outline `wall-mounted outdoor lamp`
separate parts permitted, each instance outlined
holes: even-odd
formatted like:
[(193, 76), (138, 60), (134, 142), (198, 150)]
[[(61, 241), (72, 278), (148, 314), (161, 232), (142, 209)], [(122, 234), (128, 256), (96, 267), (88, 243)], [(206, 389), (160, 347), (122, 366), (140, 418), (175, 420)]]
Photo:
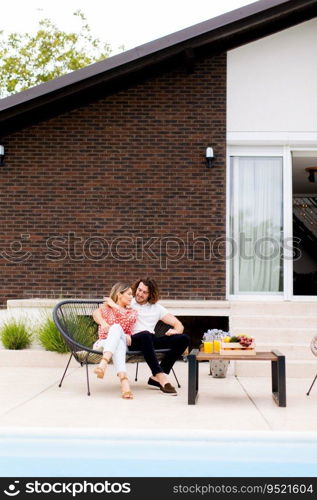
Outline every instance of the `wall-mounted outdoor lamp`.
[(0, 145), (0, 165), (3, 166), (4, 164), (4, 146), (2, 145)]
[(306, 171), (309, 173), (308, 178), (309, 181), (311, 182), (315, 182), (315, 172), (317, 172), (317, 167), (309, 167), (305, 168), (305, 172)]
[(211, 147), (207, 147), (206, 150), (206, 159), (207, 167), (210, 168), (212, 167), (212, 162), (214, 158), (213, 148)]

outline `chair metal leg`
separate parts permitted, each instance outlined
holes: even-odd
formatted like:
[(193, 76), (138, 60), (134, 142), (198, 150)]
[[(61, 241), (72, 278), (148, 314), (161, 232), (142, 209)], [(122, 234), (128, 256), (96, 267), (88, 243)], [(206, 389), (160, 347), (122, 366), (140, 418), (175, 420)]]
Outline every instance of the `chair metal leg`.
[(59, 387), (61, 387), (63, 380), (65, 376), (71, 360), (73, 356), (73, 353), (71, 353), (70, 357), (67, 364), (61, 380), (58, 386)]
[(174, 370), (172, 366), (172, 371), (177, 383), (179, 389), (180, 387), (181, 389), (181, 385), (180, 385)]
[(87, 385), (87, 395), (90, 396), (89, 378), (88, 369), (88, 364), (86, 361), (85, 366), (86, 364), (86, 369)]
[(137, 360), (136, 366), (136, 370), (135, 381), (137, 381), (138, 373), (138, 367), (139, 363)]
[(309, 396), (311, 390), (317, 378), (317, 373), (307, 393), (307, 396)]

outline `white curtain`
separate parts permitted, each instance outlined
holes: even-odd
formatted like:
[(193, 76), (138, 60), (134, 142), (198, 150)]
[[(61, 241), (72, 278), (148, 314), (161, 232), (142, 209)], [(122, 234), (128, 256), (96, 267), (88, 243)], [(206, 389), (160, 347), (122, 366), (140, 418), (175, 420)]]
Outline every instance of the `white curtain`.
[(281, 252), (283, 224), (283, 210), (282, 157), (233, 157), (231, 165), (232, 196), (231, 203), (231, 220), (232, 236), (235, 242), (236, 253), (233, 257), (233, 293), (243, 293), (280, 292), (282, 285), (282, 263)]

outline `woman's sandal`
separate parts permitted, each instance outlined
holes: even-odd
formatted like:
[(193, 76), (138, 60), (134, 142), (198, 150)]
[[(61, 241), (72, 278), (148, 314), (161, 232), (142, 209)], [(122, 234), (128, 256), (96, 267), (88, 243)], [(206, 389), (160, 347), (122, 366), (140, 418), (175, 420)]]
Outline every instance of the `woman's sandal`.
[[(133, 399), (133, 394), (131, 390), (127, 391), (122, 391), (121, 396), (124, 399)], [(127, 380), (128, 382), (128, 378), (125, 376), (120, 378), (120, 383), (122, 383), (122, 381)]]
[(103, 379), (105, 372), (107, 368), (108, 364), (110, 360), (111, 359), (105, 358), (107, 357), (102, 357), (102, 360), (106, 362), (106, 363), (103, 369), (99, 364), (94, 370), (94, 372), (97, 376), (97, 378)]

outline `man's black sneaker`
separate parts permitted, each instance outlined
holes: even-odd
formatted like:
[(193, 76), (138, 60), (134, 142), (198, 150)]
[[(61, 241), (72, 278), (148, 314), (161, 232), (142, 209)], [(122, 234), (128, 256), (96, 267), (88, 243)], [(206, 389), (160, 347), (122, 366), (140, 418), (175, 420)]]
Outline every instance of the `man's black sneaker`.
[(150, 377), (148, 380), (148, 385), (150, 385), (159, 388), (163, 393), (173, 395), (177, 395), (177, 392), (175, 388), (169, 383), (167, 383), (163, 386), (158, 382)]

